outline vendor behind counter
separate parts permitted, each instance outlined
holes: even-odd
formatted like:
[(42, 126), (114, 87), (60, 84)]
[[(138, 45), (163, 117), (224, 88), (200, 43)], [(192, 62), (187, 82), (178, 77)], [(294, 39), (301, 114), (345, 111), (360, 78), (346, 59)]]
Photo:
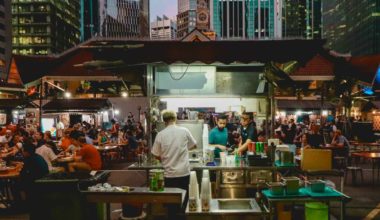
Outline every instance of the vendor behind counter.
[(226, 127), (227, 121), (227, 117), (224, 115), (218, 115), (217, 118), (217, 124), (214, 128), (210, 130), (209, 137), (209, 145), (215, 148), (214, 151), (214, 157), (216, 158), (220, 158), (220, 152), (225, 151), (227, 150), (228, 146), (228, 131)]

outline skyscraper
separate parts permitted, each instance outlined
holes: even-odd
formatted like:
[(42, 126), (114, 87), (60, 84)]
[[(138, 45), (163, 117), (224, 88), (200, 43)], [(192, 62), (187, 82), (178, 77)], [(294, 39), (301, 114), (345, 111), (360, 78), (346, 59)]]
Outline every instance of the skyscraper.
[(100, 35), (106, 37), (129, 38), (149, 38), (150, 34), (149, 25), (149, 0), (100, 0), (99, 8), (100, 24)]
[(12, 23), (13, 35), (12, 39), (13, 47), (13, 53), (18, 54), (33, 54), (38, 55), (55, 54), (60, 53), (78, 44), (80, 39), (80, 4), (79, 0), (69, 0), (61, 1), (45, 0), (47, 1), (33, 0), (26, 1), (22, 0), (12, 0)]
[(156, 21), (151, 22), (151, 39), (154, 40), (173, 40), (176, 38), (176, 34), (177, 30), (176, 27), (176, 23), (174, 20), (170, 19), (164, 15), (162, 18), (157, 16)]
[(223, 39), (267, 39), (280, 38), (281, 34), (282, 0), (268, 0), (264, 1), (260, 0), (212, 0), (211, 10), (213, 11), (211, 21), (211, 29), (215, 31), (218, 38)]
[(81, 0), (81, 8), (80, 29), (81, 35), (80, 39), (82, 42), (87, 40), (99, 34), (99, 27), (100, 29), (99, 20), (99, 1), (97, 0)]
[(362, 1), (338, 0), (324, 0), (322, 5), (323, 11), (322, 19), (323, 27), (323, 37), (327, 39), (327, 46), (332, 49), (340, 53), (350, 53), (355, 56), (360, 55), (364, 55), (380, 53), (380, 0)]
[(283, 38), (294, 38), (317, 39), (321, 39), (321, 23), (322, 19), (321, 12), (321, 0), (284, 0), (283, 11), (283, 15), (282, 34)]
[(6, 73), (8, 72), (11, 53), (11, 15), (10, 10), (11, 12), (11, 6), (9, 1), (0, 0), (0, 78), (3, 79), (6, 77)]

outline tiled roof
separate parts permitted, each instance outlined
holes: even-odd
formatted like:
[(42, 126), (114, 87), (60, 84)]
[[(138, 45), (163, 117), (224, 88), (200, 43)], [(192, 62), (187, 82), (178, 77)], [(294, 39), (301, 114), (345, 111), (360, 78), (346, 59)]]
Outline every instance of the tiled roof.
[(316, 54), (311, 60), (307, 62), (305, 66), (299, 68), (294, 72), (289, 75), (293, 76), (334, 76), (334, 63), (333, 63), (319, 54)]

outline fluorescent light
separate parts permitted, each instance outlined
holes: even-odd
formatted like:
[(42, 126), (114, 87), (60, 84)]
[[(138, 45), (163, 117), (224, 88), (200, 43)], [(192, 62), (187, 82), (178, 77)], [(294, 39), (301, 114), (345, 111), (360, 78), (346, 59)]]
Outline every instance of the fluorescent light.
[(323, 110), (322, 112), (322, 116), (327, 116), (328, 115), (328, 111), (327, 110)]
[(71, 97), (71, 93), (69, 92), (65, 92), (64, 94), (65, 98), (70, 98)]

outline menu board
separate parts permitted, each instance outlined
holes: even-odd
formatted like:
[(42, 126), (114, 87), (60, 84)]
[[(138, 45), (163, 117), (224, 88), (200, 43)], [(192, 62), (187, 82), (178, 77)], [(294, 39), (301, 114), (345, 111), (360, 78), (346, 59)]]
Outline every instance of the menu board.
[(35, 108), (26, 108), (25, 111), (25, 118), (26, 130), (30, 131), (31, 130), (36, 130), (38, 129), (39, 121), (39, 109)]

